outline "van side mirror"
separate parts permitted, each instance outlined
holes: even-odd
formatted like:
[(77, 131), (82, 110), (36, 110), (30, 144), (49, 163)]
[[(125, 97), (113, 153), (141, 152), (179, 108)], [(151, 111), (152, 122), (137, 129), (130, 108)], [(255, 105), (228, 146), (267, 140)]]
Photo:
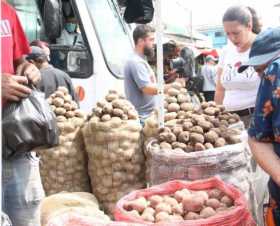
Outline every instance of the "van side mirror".
[(51, 55), (51, 64), (57, 68), (58, 68), (66, 72), (70, 77), (75, 78), (86, 78), (90, 77), (93, 73), (93, 61), (92, 57), (89, 52), (85, 47), (79, 46), (71, 46), (54, 45), (50, 45)]
[(43, 19), (46, 32), (46, 34), (50, 40), (53, 40), (59, 37), (60, 37), (63, 27), (63, 20), (62, 5), (61, 0), (45, 0), (43, 8)]

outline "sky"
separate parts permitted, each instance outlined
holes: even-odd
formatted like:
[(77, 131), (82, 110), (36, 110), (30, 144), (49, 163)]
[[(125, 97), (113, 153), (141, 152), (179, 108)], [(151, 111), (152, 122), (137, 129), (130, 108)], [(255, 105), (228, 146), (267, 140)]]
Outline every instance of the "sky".
[(275, 3), (280, 3), (280, 0), (214, 0), (210, 1), (204, 0), (162, 0), (163, 4), (163, 13), (164, 17), (170, 22), (171, 21), (177, 23), (186, 24), (190, 24), (190, 17), (188, 12), (192, 11), (192, 22), (194, 27), (201, 25), (222, 25), (222, 22), (221, 22), (223, 15), (227, 8), (233, 5), (240, 5), (240, 4), (253, 7), (257, 12), (261, 19), (264, 27), (271, 27), (280, 26), (280, 7), (274, 7)]

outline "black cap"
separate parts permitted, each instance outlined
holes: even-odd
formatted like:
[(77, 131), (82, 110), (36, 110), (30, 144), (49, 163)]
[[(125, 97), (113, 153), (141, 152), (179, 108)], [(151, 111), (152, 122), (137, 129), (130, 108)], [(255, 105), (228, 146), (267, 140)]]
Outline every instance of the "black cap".
[(49, 57), (47, 55), (42, 48), (35, 46), (31, 46), (31, 53), (27, 55), (26, 60), (35, 60), (39, 58), (42, 58), (47, 57), (45, 58)]

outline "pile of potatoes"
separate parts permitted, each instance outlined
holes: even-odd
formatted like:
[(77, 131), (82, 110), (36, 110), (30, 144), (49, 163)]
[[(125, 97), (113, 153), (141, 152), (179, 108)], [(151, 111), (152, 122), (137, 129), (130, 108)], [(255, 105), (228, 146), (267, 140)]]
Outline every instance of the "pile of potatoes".
[(93, 113), (83, 128), (83, 135), (89, 160), (88, 170), (91, 180), (92, 189), (95, 195), (104, 209), (108, 214), (112, 214), (116, 203), (121, 197), (133, 190), (143, 188), (145, 184), (144, 181), (145, 172), (144, 167), (144, 156), (142, 152), (141, 131), (141, 127), (136, 110), (131, 103), (123, 98), (123, 96), (114, 91), (110, 91), (105, 100), (97, 103), (97, 107), (93, 109)]
[(36, 149), (41, 158), (40, 163), (40, 172), (44, 189), (47, 195), (49, 195), (64, 191), (73, 192), (81, 192), (79, 191), (89, 192), (90, 190), (89, 178), (87, 172), (87, 159), (80, 127), (84, 124), (86, 117), (84, 113), (78, 109), (78, 105), (74, 102), (65, 87), (59, 87), (57, 91), (48, 98), (48, 101), (57, 117), (57, 123), (59, 130), (59, 145), (51, 148), (40, 148)]
[(171, 126), (160, 129), (157, 138), (160, 148), (165, 149), (181, 149), (186, 152), (201, 151), (214, 148), (222, 147), (228, 144), (234, 144), (242, 142), (238, 136), (240, 132), (234, 129), (230, 129), (224, 125), (220, 125), (218, 119), (210, 116), (204, 115), (199, 115), (189, 112), (187, 119), (177, 120), (176, 124)]
[[(239, 115), (230, 113), (225, 111), (225, 107), (222, 105), (217, 105), (214, 101), (208, 102), (203, 102), (198, 105), (191, 102), (191, 98), (186, 89), (182, 87), (181, 83), (174, 83), (166, 89), (165, 100), (164, 104), (165, 110), (165, 122), (170, 121), (176, 119), (184, 119), (189, 118), (189, 112), (192, 112), (194, 114), (202, 114), (207, 115), (212, 118), (215, 123), (221, 125), (230, 126), (228, 125), (234, 124), (240, 121)], [(213, 119), (216, 118), (216, 120)]]
[(92, 116), (95, 116), (99, 118), (102, 122), (106, 122), (111, 120), (112, 119), (120, 119), (125, 121), (128, 120), (137, 120), (138, 118), (138, 114), (134, 107), (129, 101), (125, 99), (125, 97), (114, 90), (110, 90), (104, 101), (101, 101), (97, 102), (97, 106), (93, 109), (93, 112)]
[(217, 189), (212, 189), (205, 191), (196, 191), (187, 189), (177, 190), (174, 194), (168, 195), (154, 195), (147, 197), (140, 197), (134, 200), (124, 203), (124, 208), (130, 216), (141, 219), (144, 221), (153, 223), (160, 222), (166, 222), (182, 220), (191, 220), (206, 219), (215, 215), (221, 212), (227, 211), (231, 209), (235, 208), (234, 201), (228, 196), (224, 194), (221, 190)]
[(187, 89), (184, 88), (181, 83), (175, 82), (165, 87), (165, 98), (164, 102), (165, 114), (165, 122), (170, 121), (174, 119), (180, 119), (184, 118), (184, 113), (190, 111), (198, 111), (200, 107), (196, 104), (192, 103), (191, 97), (188, 92)]

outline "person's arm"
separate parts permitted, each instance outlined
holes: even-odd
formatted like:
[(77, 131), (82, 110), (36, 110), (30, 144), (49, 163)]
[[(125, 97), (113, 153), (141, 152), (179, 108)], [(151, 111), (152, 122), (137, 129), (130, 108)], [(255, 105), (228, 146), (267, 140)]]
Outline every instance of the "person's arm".
[(266, 143), (257, 141), (255, 138), (249, 138), (249, 144), (253, 155), (258, 164), (260, 165), (262, 169), (268, 173), (278, 185), (279, 187), (280, 185), (280, 158), (276, 155), (274, 151), (273, 146), (271, 143)]
[(216, 73), (217, 79), (215, 94), (214, 101), (218, 104), (223, 104), (224, 97), (225, 93), (225, 90), (221, 83), (221, 78), (223, 70), (223, 69), (219, 67), (217, 70), (217, 75)]
[(133, 78), (138, 88), (146, 95), (157, 95), (158, 93), (158, 89), (156, 85), (151, 80), (151, 76), (150, 72), (144, 62), (133, 62), (131, 65), (131, 70)]
[(155, 86), (147, 86), (145, 87), (144, 87), (141, 89), (144, 94), (149, 95), (157, 95), (158, 93), (158, 88)]

